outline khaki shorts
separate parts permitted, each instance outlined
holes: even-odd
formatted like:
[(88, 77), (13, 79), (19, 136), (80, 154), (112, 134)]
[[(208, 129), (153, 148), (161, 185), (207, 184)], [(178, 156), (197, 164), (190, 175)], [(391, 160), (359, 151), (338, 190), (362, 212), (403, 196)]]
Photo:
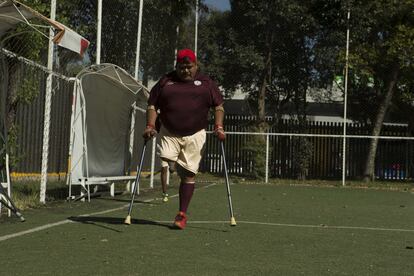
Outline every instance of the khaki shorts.
[[(199, 164), (201, 160), (204, 149), (204, 145), (206, 140), (206, 131), (203, 129), (192, 135), (186, 136), (177, 136), (169, 133), (168, 130), (161, 126), (160, 135), (160, 158), (166, 159), (177, 162), (180, 166), (187, 170), (196, 174), (199, 168)], [(166, 162), (161, 162), (162, 165)]]

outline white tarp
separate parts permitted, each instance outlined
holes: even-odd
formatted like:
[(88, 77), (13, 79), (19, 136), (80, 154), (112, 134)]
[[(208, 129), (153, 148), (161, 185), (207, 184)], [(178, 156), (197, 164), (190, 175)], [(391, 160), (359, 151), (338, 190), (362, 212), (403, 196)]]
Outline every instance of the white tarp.
[(131, 116), (135, 103), (136, 107), (135, 123), (141, 125), (145, 124), (145, 111), (149, 94), (147, 89), (121, 68), (112, 64), (102, 64), (90, 66), (78, 74), (74, 91), (74, 97), (72, 117), (71, 142), (71, 164), (70, 172), (71, 184), (80, 184), (83, 178), (87, 178), (111, 176), (125, 176), (130, 164), (129, 145)]
[(50, 19), (46, 17), (29, 7), (17, 1), (11, 0), (0, 1), (0, 38), (8, 31), (14, 28), (19, 23), (24, 23), (31, 26), (48, 37), (48, 33), (45, 35), (43, 30), (39, 30), (38, 27), (31, 24), (30, 19), (37, 18), (45, 22), (55, 30), (55, 34), (53, 38), (53, 41), (60, 46), (68, 49), (82, 55), (89, 46), (89, 41), (84, 38), (77, 33), (61, 23)]

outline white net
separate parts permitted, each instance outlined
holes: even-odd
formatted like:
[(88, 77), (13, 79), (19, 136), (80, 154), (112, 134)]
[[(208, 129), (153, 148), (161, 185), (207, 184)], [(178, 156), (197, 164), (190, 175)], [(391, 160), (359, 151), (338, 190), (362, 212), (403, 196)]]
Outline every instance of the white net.
[[(412, 23), (412, 1), (403, 0), (400, 5), (390, 1), (222, 1), (226, 6), (214, 10), (209, 1), (181, 0), (174, 1), (80, 0), (70, 1), (56, 0), (56, 21), (61, 22), (91, 42), (83, 57), (55, 44), (52, 59), (52, 70), (48, 70), (48, 33), (50, 26), (37, 17), (31, 18), (32, 25), (22, 21), (16, 28), (1, 34), (2, 119), (16, 122), (12, 159), (14, 172), (39, 174), (41, 164), (46, 78), (52, 72), (51, 116), (48, 171), (64, 175), (67, 169), (66, 160), (69, 136), (71, 78), (87, 66), (97, 63), (114, 63), (132, 75), (138, 72), (138, 80), (149, 88), (163, 74), (174, 69), (175, 51), (180, 48), (196, 48), (201, 69), (212, 76), (219, 84), (227, 98), (226, 105), (226, 127), (235, 133), (227, 142), (233, 157), (228, 159), (234, 172), (251, 175), (262, 165), (262, 177), (267, 167), (269, 177), (298, 177), (297, 171), (306, 178), (357, 178), (368, 176), (372, 178), (389, 179), (389, 172), (399, 171), (397, 179), (411, 179), (413, 166), (412, 73)], [(50, 17), (52, 1), (25, 0), (21, 1), (46, 17)], [(209, 139), (208, 151), (203, 162), (204, 171), (213, 171), (218, 150)], [(240, 132), (263, 132), (270, 133), (268, 148), (266, 139), (234, 138), (243, 136)], [(347, 60), (349, 64), (349, 75), (344, 75)], [(199, 11), (196, 23), (195, 9), (198, 2)], [(376, 16), (367, 16), (373, 8)], [(143, 2), (142, 18), (138, 17)], [(296, 141), (288, 142), (289, 137), (295, 137)], [(296, 145), (309, 145), (307, 149)]]

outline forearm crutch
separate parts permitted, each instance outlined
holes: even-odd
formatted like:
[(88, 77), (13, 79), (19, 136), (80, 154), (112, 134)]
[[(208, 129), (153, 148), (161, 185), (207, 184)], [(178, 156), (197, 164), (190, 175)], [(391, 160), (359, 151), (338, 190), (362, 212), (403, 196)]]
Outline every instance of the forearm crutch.
[(136, 176), (134, 188), (132, 193), (131, 200), (129, 207), (128, 214), (124, 222), (125, 224), (130, 225), (131, 223), (131, 214), (133, 206), (135, 196), (137, 192), (137, 190), (139, 183), (140, 176), (142, 169), (145, 153), (146, 149), (146, 145), (148, 140), (145, 140), (144, 143), (141, 154), (141, 159), (138, 167), (137, 168), (137, 176)]
[(0, 203), (4, 205), (5, 207), (9, 209), (23, 222), (25, 221), (25, 219), (14, 204), (13, 202), (4, 190), (0, 183)]
[(222, 141), (220, 141), (221, 150), (222, 154), (223, 162), (224, 165), (225, 179), (227, 190), (228, 202), (230, 214), (230, 225), (233, 226), (237, 226), (236, 221), (234, 217), (232, 202), (231, 196), (230, 185), (229, 180), (227, 167), (226, 162), (224, 146), (224, 142)]

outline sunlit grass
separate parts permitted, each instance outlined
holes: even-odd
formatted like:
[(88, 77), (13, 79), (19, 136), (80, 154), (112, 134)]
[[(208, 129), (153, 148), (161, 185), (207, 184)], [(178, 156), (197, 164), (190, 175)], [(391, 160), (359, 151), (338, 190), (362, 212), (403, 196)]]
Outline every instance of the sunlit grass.
[[(341, 180), (308, 180), (286, 179), (269, 178), (268, 184), (262, 179), (258, 179), (229, 175), (230, 183), (238, 183), (245, 184), (283, 185), (325, 187), (376, 189), (405, 191), (414, 193), (414, 183), (406, 181), (381, 181), (367, 182), (352, 180), (347, 180), (344, 187)], [(13, 181), (12, 198), (15, 204), (20, 210), (24, 210), (32, 208), (39, 208), (46, 205), (41, 202), (40, 204), (40, 181)], [(46, 204), (58, 201), (63, 201), (67, 199), (68, 193), (68, 187), (64, 181), (50, 181), (47, 183), (46, 200)], [(216, 175), (204, 173), (200, 173), (197, 177), (197, 182), (220, 182), (224, 183), (225, 179), (223, 175)], [(150, 189), (149, 185), (150, 181), (149, 177), (143, 176), (140, 180), (141, 189)], [(115, 188), (118, 193), (126, 191), (126, 182), (117, 182)], [(179, 185), (180, 180), (178, 176), (175, 174), (171, 176), (170, 185)], [(156, 175), (153, 189), (160, 189), (159, 175)], [(78, 195), (80, 191), (80, 185), (72, 186), (72, 193)], [(99, 187), (100, 191), (106, 192), (109, 191), (109, 187), (104, 185)]]

